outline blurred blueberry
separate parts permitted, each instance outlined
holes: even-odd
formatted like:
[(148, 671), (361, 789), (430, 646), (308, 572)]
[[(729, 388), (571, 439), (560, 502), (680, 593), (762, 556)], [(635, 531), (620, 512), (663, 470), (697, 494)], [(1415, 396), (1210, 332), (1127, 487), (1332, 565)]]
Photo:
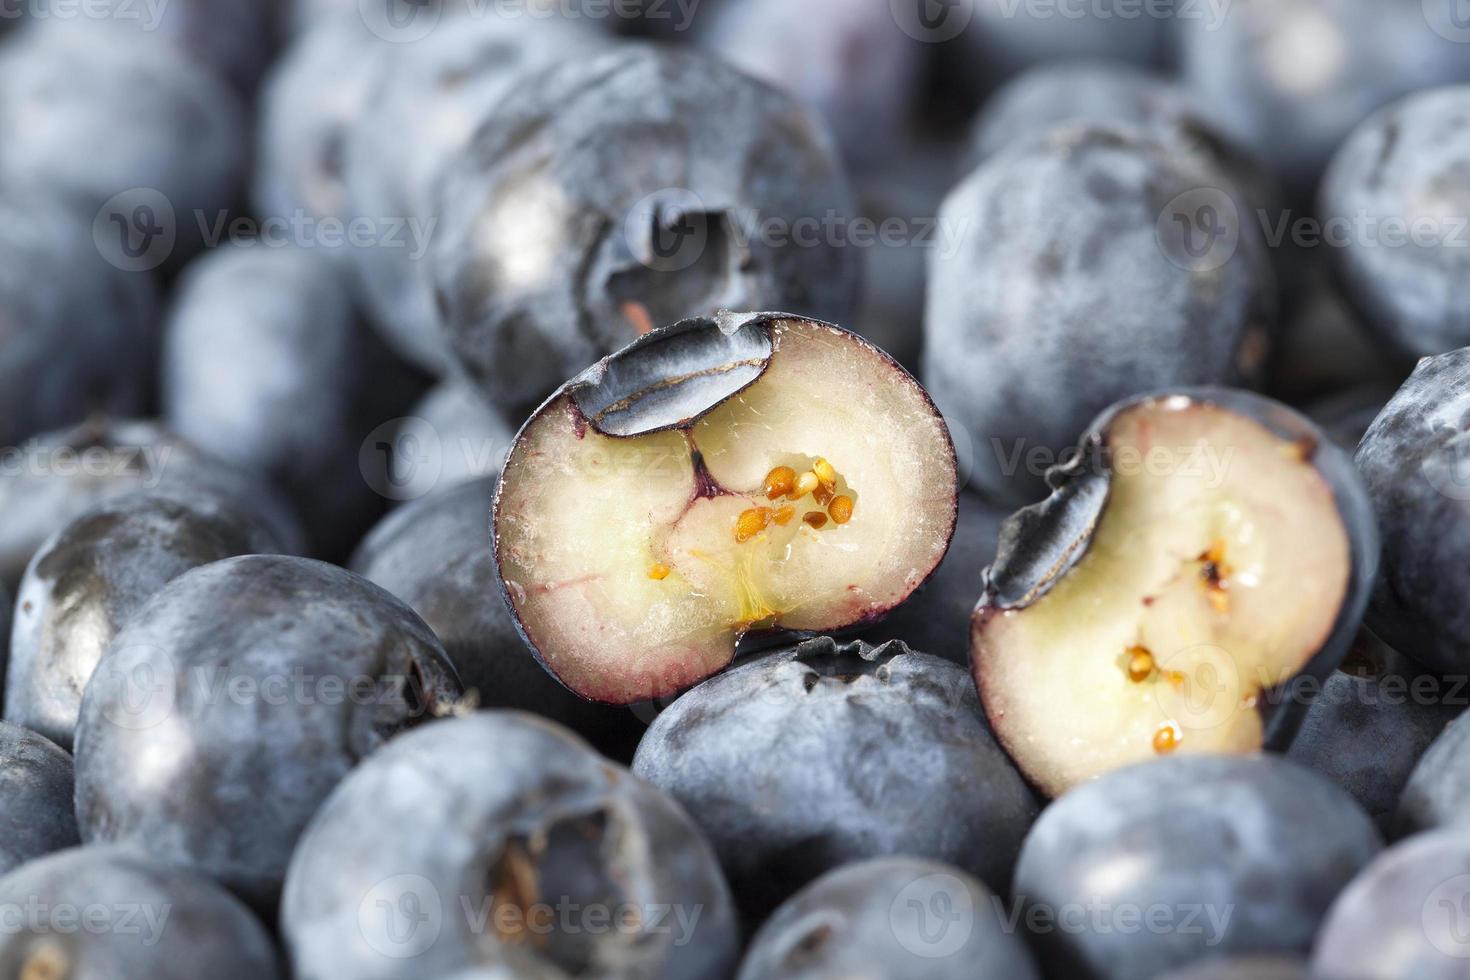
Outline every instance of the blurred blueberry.
[[(1414, 769), (1403, 791), (1393, 829), (1399, 837), (1423, 831), (1452, 827), (1463, 831), (1470, 822), (1470, 715), (1462, 714), (1433, 741)], [(1464, 687), (1465, 678), (1459, 675), (1448, 682)]]
[(74, 778), (72, 757), (58, 746), (40, 735), (8, 722), (0, 722), (0, 820), (7, 830), (0, 842), (0, 874), (8, 874), (16, 868), (52, 852), (77, 845), (80, 841), (73, 809)]

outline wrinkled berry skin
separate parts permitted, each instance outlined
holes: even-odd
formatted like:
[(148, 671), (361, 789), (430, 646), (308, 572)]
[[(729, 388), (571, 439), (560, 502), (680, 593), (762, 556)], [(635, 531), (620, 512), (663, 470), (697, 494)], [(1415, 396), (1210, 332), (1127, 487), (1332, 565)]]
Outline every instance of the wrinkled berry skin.
[(1421, 757), (1438, 736), (1470, 703), (1470, 686), (1425, 675), (1421, 666), (1363, 633), (1343, 666), (1329, 676), (1313, 696), (1302, 692), (1311, 701), (1286, 756), (1327, 777), (1349, 792), (1388, 833), (1404, 788)]
[(49, 853), (79, 844), (78, 830), (73, 810), (74, 775), (72, 757), (52, 742), (34, 732), (7, 722), (0, 722), (0, 822), (7, 828), (0, 840), (0, 874), (7, 874), (17, 867)]
[(1379, 577), (1367, 615), (1367, 623), (1385, 642), (1431, 669), (1452, 675), (1470, 673), (1470, 609), (1463, 599), (1470, 590), (1470, 569), (1463, 560), (1470, 546), (1470, 436), (1465, 435), (1470, 418), (1470, 347), (1422, 360), (1363, 436), (1355, 460), (1373, 503), (1383, 545)]
[(92, 238), (91, 214), (83, 215), (60, 198), (40, 190), (7, 186), (0, 193), (0, 447), (13, 447), (45, 431), (80, 422), (92, 411), (131, 413), (146, 405), (156, 356), (158, 304), (157, 290), (149, 276), (125, 273), (104, 263)]
[[(273, 980), (285, 977), (267, 929), (237, 899), (202, 876), (166, 865), (119, 847), (73, 848), (36, 860), (0, 878), (0, 905), (21, 912), (18, 923), (0, 934), (0, 975), (19, 978), (60, 977), (72, 980)], [(101, 909), (110, 914), (103, 923), (93, 919), (93, 928), (76, 928), (70, 921), (43, 913), (33, 920), (22, 915), (32, 908), (57, 911)]]
[(874, 644), (900, 638), (912, 647), (968, 667), (970, 619), (983, 588), (982, 573), (993, 561), (997, 552), (1000, 528), (1011, 511), (990, 504), (976, 494), (961, 491), (956, 531), (945, 558), (928, 582), (879, 623), (862, 631), (862, 639)]
[[(582, 977), (614, 980), (721, 980), (733, 972), (738, 936), (731, 900), (713, 853), (683, 811), (655, 788), (601, 758), (563, 728), (529, 715), (497, 710), (434, 723), (394, 741), (345, 779), (315, 816), (291, 862), (282, 907), (282, 931), (297, 980), (419, 980), (473, 967), (509, 967), (517, 977)], [(652, 916), (659, 905), (684, 913), (686, 922), (643, 919), (648, 930), (607, 926), (628, 903)], [(434, 941), (426, 945), (405, 932), (395, 909), (427, 910)], [(571, 908), (569, 924), (542, 933), (540, 907), (553, 917), (562, 906)], [(532, 944), (507, 912), (522, 912), (539, 933)], [(598, 931), (575, 910), (612, 912)]]
[(54, 535), (32, 560), (20, 587), (5, 690), (5, 717), (70, 749), (84, 688), (119, 628), (168, 582), (192, 568), (238, 555), (280, 552), (281, 544), (271, 533), (231, 507), (228, 501), (211, 501), (202, 489), (191, 503), (164, 495), (136, 494), (97, 506)]
[[(1274, 313), (1274, 287), (1261, 238), (1231, 182), (1208, 159), (1157, 144), (1134, 130), (1083, 127), (1058, 130), (993, 157), (962, 182), (941, 207), (940, 224), (962, 229), (956, 246), (931, 256), (922, 380), (950, 422), (967, 428), (976, 456), (970, 485), (994, 496), (1025, 503), (1044, 493), (1043, 471), (1108, 404), (1152, 388), (1259, 381)], [(1190, 252), (1199, 235), (1191, 223), (1206, 206), (1223, 224), (1223, 236), (1202, 256)]]
[(1460, 827), (1470, 821), (1470, 746), (1470, 715), (1462, 714), (1435, 739), (1414, 768), (1402, 793), (1394, 823), (1395, 834), (1401, 836), (1446, 827)]
[[(1021, 937), (1005, 929), (1004, 902), (970, 874), (943, 864), (906, 857), (890, 857), (849, 864), (825, 874), (785, 902), (757, 932), (743, 962), (737, 980), (825, 980), (836, 977), (886, 976), (911, 980), (972, 980), (977, 977), (1037, 980), (1040, 976)], [(949, 915), (954, 931), (968, 930), (958, 942), (941, 929), (936, 915)]]
[(1037, 813), (1037, 802), (987, 729), (968, 673), (952, 663), (891, 643), (877, 647), (822, 638), (760, 657), (703, 683), (678, 699), (654, 720), (640, 745), (632, 768), (683, 803), (713, 843), (751, 927), (791, 894), (826, 871), (853, 860), (901, 853), (955, 864), (1004, 892), (1020, 842)]
[(168, 494), (197, 507), (208, 500), (221, 499), (269, 529), (287, 552), (298, 553), (302, 548), (302, 534), (292, 509), (274, 490), (246, 471), (212, 457), (151, 422), (116, 420), (100, 417), (74, 428), (48, 433), (26, 443), (30, 464), (0, 470), (0, 582), (17, 588), (31, 559), (48, 538), (95, 505), (140, 491)]
[(263, 910), (274, 904), (293, 845), (317, 806), (355, 764), (404, 727), (423, 721), (461, 696), (460, 686), (438, 640), (413, 612), (386, 592), (337, 567), (297, 558), (249, 556), (222, 561), (190, 571), (163, 588), (119, 633), (87, 687), (76, 732), (77, 814), (84, 842), (126, 842), (170, 863), (203, 871)]
[[(1337, 153), (1323, 183), (1320, 209), (1324, 219), (1358, 223), (1366, 219), (1379, 229), (1349, 236), (1343, 247), (1331, 249), (1341, 286), (1369, 325), (1386, 345), (1408, 357), (1443, 353), (1470, 344), (1470, 308), (1465, 283), (1470, 277), (1470, 237), (1461, 219), (1439, 220), (1442, 215), (1465, 215), (1470, 192), (1470, 84), (1417, 94), (1380, 111), (1357, 129)], [(1421, 239), (1410, 243), (1406, 236), (1416, 223), (1423, 226)], [(1393, 247), (1389, 235), (1402, 235), (1401, 247)], [(1381, 223), (1398, 222), (1397, 232)]]
[[(247, 158), (245, 112), (227, 85), (153, 33), (112, 29), (105, 23), (73, 19), (43, 21), (6, 37), (0, 45), (0, 128), (7, 136), (0, 148), (0, 185), (39, 183), (74, 197), (88, 221), (115, 195), (141, 188), (160, 193), (173, 211), (172, 216), (153, 206), (149, 227), (172, 227), (178, 236), (169, 258), (175, 264), (204, 245), (198, 212), (207, 228), (216, 224), (239, 197)], [(123, 220), (144, 218), (130, 208), (109, 215)]]
[(363, 443), (380, 424), (400, 414), (418, 396), (421, 384), (357, 319), (342, 272), (321, 249), (252, 247), (218, 249), (189, 268), (166, 328), (164, 345), (163, 400), (167, 424), (189, 441), (230, 462), (266, 475), (292, 499), (311, 533), (315, 552), (326, 557), (344, 556), (381, 514), (385, 503), (365, 478), (359, 461)]
[(1269, 162), (1299, 199), (1307, 199), (1330, 157), (1354, 126), (1380, 107), (1409, 92), (1470, 79), (1470, 64), (1463, 47), (1437, 31), (1459, 26), (1444, 19), (1454, 15), (1453, 0), (1384, 3), (1379, 0), (1242, 0), (1231, 4), (1225, 17), (1178, 17), (1177, 46), (1182, 78), (1205, 112), (1235, 138)]
[[(439, 197), (442, 222), (432, 250), (437, 291), (457, 358), (495, 405), (528, 407), (593, 362), (655, 327), (723, 309), (789, 309), (832, 322), (844, 322), (855, 306), (862, 250), (827, 240), (826, 225), (851, 219), (857, 208), (828, 136), (794, 99), (735, 71), (710, 56), (632, 44), (594, 58), (572, 60), (518, 85), (444, 174)], [(772, 222), (791, 232), (785, 237), (770, 232)]]
[[(1182, 755), (1131, 766), (1075, 788), (1045, 809), (1025, 843), (1016, 871), (1015, 894), (1030, 916), (1048, 915), (1052, 924), (1075, 922), (1076, 908), (1103, 907), (1106, 915), (1161, 906), (1170, 911), (1173, 928), (1132, 930), (1124, 928), (1033, 929), (1034, 946), (1048, 975), (1127, 980), (1151, 976), (1205, 957), (1305, 954), (1333, 898), (1381, 848), (1381, 840), (1373, 824), (1346, 792), (1319, 776), (1275, 756)], [(1190, 909), (1200, 909), (1189, 930), (1182, 919)]]
[(1335, 902), (1317, 938), (1312, 963), (1315, 978), (1349, 977), (1358, 980), (1457, 980), (1464, 977), (1470, 942), (1464, 931), (1464, 901), (1470, 876), (1470, 846), (1462, 834), (1440, 832), (1420, 835), (1390, 848), (1363, 870)]
[[(475, 16), (449, 8), (431, 34), (412, 44), (389, 44), (392, 71), (379, 71), (368, 89), (366, 112), (350, 134), (344, 152), (349, 215), (390, 237), (396, 228), (403, 245), (352, 250), (356, 280), (370, 320), (399, 355), (434, 375), (447, 374), (452, 362), (440, 310), (436, 309), (429, 247), (446, 233), (452, 217), (466, 205), (452, 198), (442, 207), (434, 196), (447, 166), (475, 136), (476, 130), (500, 109), (519, 80), (564, 60), (582, 61), (606, 42), (599, 36), (544, 17)], [(531, 225), (521, 229), (534, 235)]]
[(537, 714), (571, 727), (609, 757), (630, 758), (643, 729), (631, 711), (593, 704), (575, 696), (543, 669), (523, 642), (500, 595), (493, 555), (488, 545), (488, 520), (497, 480), (494, 476), (466, 483), (400, 507), (383, 520), (363, 541), (349, 567), (400, 598), (418, 613), (441, 640), (467, 691), (474, 692), (479, 707), (517, 709)]

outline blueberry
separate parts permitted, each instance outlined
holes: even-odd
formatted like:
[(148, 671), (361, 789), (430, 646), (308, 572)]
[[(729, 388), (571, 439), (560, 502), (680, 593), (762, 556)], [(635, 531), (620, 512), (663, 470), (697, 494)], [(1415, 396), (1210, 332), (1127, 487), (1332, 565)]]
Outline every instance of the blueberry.
[(72, 759), (66, 752), (44, 737), (13, 724), (0, 721), (0, 818), (7, 830), (0, 844), (0, 874), (8, 874), (15, 868), (49, 853), (79, 844), (78, 831), (72, 803), (74, 784)]
[(1273, 286), (1263, 244), (1230, 182), (1208, 159), (1153, 142), (1137, 130), (1086, 127), (1061, 129), (995, 156), (963, 181), (940, 208), (940, 224), (959, 230), (956, 246), (931, 255), (923, 380), (948, 418), (968, 430), (976, 457), (970, 485), (992, 494), (1025, 501), (1042, 490), (1042, 474), (1097, 413), (1121, 398), (1157, 387), (1259, 380), (1274, 310)]
[[(1234, 959), (1206, 959), (1196, 964), (1159, 976), (1155, 980), (1315, 980), (1305, 960), (1285, 957), (1246, 957)], [(1324, 980), (1319, 975), (1316, 980)]]
[(369, 95), (380, 73), (387, 67), (391, 48), (369, 32), (356, 17), (324, 19), (297, 39), (271, 71), (261, 92), (252, 198), (257, 211), (264, 215), (291, 218), (299, 213), (316, 219), (346, 217), (348, 206), (345, 168), (348, 139), (369, 108)]
[[(579, 62), (603, 42), (598, 36), (538, 17), (509, 18), (450, 13), (434, 31), (414, 45), (395, 45), (391, 70), (380, 72), (368, 95), (368, 109), (345, 145), (350, 217), (368, 223), (384, 237), (395, 234), (406, 241), (395, 248), (389, 241), (353, 251), (359, 284), (372, 321), (401, 355), (437, 375), (447, 372), (451, 361), (435, 301), (428, 254), (430, 245), (450, 233), (451, 216), (469, 205), (452, 197), (441, 208), (433, 195), (450, 160), (470, 141), (485, 119), (510, 98), (509, 92), (520, 78), (563, 59)], [(538, 239), (539, 232), (519, 226), (518, 249)]]
[[(74, 196), (89, 217), (124, 192), (144, 193), (135, 206), (106, 212), (101, 219), (123, 221), (130, 246), (162, 248), (170, 231), (178, 238), (170, 253), (175, 261), (199, 248), (206, 238), (199, 217), (208, 228), (234, 204), (243, 180), (246, 129), (243, 109), (229, 88), (151, 33), (105, 30), (100, 24), (48, 19), (6, 38), (0, 46), (0, 127), (7, 136), (0, 148), (0, 183), (36, 183)], [(103, 224), (98, 233), (118, 234), (113, 224)]]
[(1357, 128), (1335, 156), (1323, 184), (1320, 209), (1325, 219), (1350, 223), (1355, 230), (1333, 254), (1341, 284), (1366, 322), (1386, 344), (1407, 356), (1438, 354), (1470, 344), (1470, 296), (1464, 286), (1470, 271), (1470, 235), (1463, 226), (1470, 200), (1470, 93), (1469, 85), (1421, 93), (1385, 108)]
[(914, 653), (901, 643), (840, 645), (825, 637), (761, 657), (692, 689), (659, 715), (640, 744), (633, 768), (683, 804), (713, 842), (750, 925), (814, 878), (850, 860), (900, 854), (945, 861), (976, 875), (997, 891), (1005, 891), (1019, 845), (1038, 808), (1033, 796), (994, 741), (983, 720), (972, 681), (962, 668), (936, 657)]
[(1454, 0), (1383, 3), (1378, 0), (1247, 0), (1231, 4), (1225, 17), (1179, 17), (1178, 55), (1184, 80), (1210, 118), (1272, 165), (1299, 199), (1307, 198), (1331, 155), (1353, 127), (1378, 108), (1408, 92), (1470, 78), (1470, 61), (1460, 46), (1438, 32)]
[(55, 534), (34, 557), (20, 588), (5, 691), (5, 716), (70, 749), (83, 691), (99, 660), (123, 624), (165, 584), (190, 569), (236, 555), (279, 552), (283, 544), (226, 500), (213, 500), (203, 488), (185, 500), (145, 493), (131, 495), (96, 506)]
[(1464, 601), (1470, 578), (1463, 558), (1470, 544), (1470, 476), (1466, 473), (1467, 425), (1470, 421), (1470, 347), (1423, 360), (1367, 430), (1357, 451), (1356, 462), (1373, 502), (1383, 544), (1379, 578), (1367, 615), (1368, 626), (1391, 646), (1434, 670), (1458, 675), (1470, 671), (1470, 610)]
[(133, 412), (144, 406), (150, 394), (152, 363), (156, 356), (158, 304), (155, 285), (148, 276), (122, 272), (104, 263), (92, 238), (89, 214), (84, 218), (61, 199), (39, 188), (7, 186), (0, 196), (0, 447), (11, 447), (41, 432), (79, 422), (93, 411)]
[(1015, 892), (1047, 974), (1079, 978), (1145, 978), (1205, 957), (1305, 953), (1333, 898), (1382, 847), (1376, 828), (1348, 794), (1324, 778), (1275, 756), (1178, 755), (1116, 771), (1070, 791), (1044, 811), (1025, 843), (1016, 872)]
[(964, 492), (959, 497), (959, 518), (949, 551), (931, 579), (907, 601), (877, 625), (863, 631), (862, 637), (872, 643), (893, 639), (903, 639), (914, 647), (963, 665), (969, 664), (969, 621), (982, 591), (981, 573), (993, 560), (997, 550), (1000, 527), (1009, 512), (990, 504), (976, 494)]
[[(1465, 806), (1470, 800), (1470, 755), (1466, 752), (1470, 739), (1470, 715), (1463, 714), (1443, 730), (1423, 754), (1403, 790), (1393, 828), (1399, 836), (1444, 827), (1459, 827), (1470, 821), (1470, 813)], [(1461, 675), (1444, 683), (1462, 685), (1465, 677)]]
[(426, 719), (460, 696), (460, 686), (438, 640), (414, 613), (390, 594), (339, 568), (303, 559), (251, 555), (214, 563), (181, 575), (150, 600), (119, 633), (87, 686), (76, 731), (77, 813), (84, 842), (127, 842), (169, 862), (206, 872), (262, 909), (274, 903), (293, 845), (317, 806), (352, 766), (404, 727)]
[(413, 452), (398, 452), (393, 462), (397, 468), (396, 482), (398, 486), (414, 487), (422, 475), (418, 467), (426, 467), (434, 477), (431, 492), (443, 490), (483, 477), (499, 475), (515, 433), (503, 415), (484, 401), (475, 386), (452, 376), (438, 383), (411, 409), (397, 436), (412, 442), (398, 444), (432, 452), (433, 443), (426, 447), (419, 423), (427, 423), (426, 433), (437, 440), (437, 454), (424, 458), (414, 456)]
[(1364, 632), (1342, 667), (1331, 675), (1315, 694), (1287, 755), (1295, 761), (1328, 777), (1352, 795), (1387, 831), (1411, 772), (1432, 742), (1466, 707), (1470, 691), (1422, 673), (1422, 668)]
[(445, 172), (439, 191), (443, 224), (433, 246), (435, 280), (456, 355), (492, 402), (511, 407), (530, 405), (596, 360), (656, 326), (723, 309), (788, 309), (841, 324), (853, 308), (862, 256), (822, 230), (828, 222), (849, 220), (856, 208), (827, 136), (790, 97), (746, 77), (709, 56), (631, 44), (598, 57), (572, 59), (517, 86)]
[[(291, 862), (282, 906), (281, 927), (298, 980), (386, 980), (441, 976), (471, 967), (508, 968), (518, 977), (604, 977), (622, 980), (724, 978), (733, 970), (737, 936), (729, 892), (709, 847), (680, 808), (648, 784), (595, 755), (587, 746), (556, 725), (515, 712), (484, 712), (428, 725), (391, 743), (344, 780), (315, 816)], [(420, 915), (417, 930), (406, 928), (399, 911)]]
[(353, 570), (398, 596), (419, 614), (443, 643), (466, 688), (482, 707), (519, 709), (541, 715), (571, 727), (606, 754), (629, 758), (642, 728), (630, 712), (586, 702), (566, 689), (539, 665), (517, 631), (502, 600), (493, 556), (488, 543), (488, 521), (497, 480), (492, 477), (475, 480), (401, 507), (382, 521), (364, 540), (350, 564)]
[(223, 498), (270, 530), (286, 551), (297, 552), (302, 548), (300, 530), (291, 508), (269, 487), (259, 482), (253, 475), (206, 454), (153, 423), (95, 418), (85, 424), (28, 440), (16, 458), (0, 469), (0, 543), (0, 582), (17, 587), (31, 558), (50, 536), (95, 505), (140, 491), (161, 492), (198, 504), (201, 494)]
[(966, 980), (983, 977), (1034, 980), (1040, 976), (1023, 941), (1007, 928), (1003, 902), (978, 880), (955, 867), (907, 857), (891, 857), (845, 865), (822, 876), (783, 904), (756, 934), (738, 975), (739, 980), (820, 980), (837, 977), (887, 976), (909, 980)]
[(207, 879), (116, 847), (72, 848), (31, 862), (0, 879), (0, 903), (13, 918), (0, 938), (0, 974), (24, 979), (57, 977), (78, 980), (268, 980), (285, 977), (268, 932), (243, 904)]
[(1443, 832), (1419, 835), (1388, 849), (1359, 874), (1335, 902), (1317, 938), (1312, 963), (1315, 977), (1351, 977), (1357, 980), (1454, 980), (1465, 977), (1470, 945), (1465, 929), (1466, 896), (1470, 891), (1470, 844), (1462, 834)]
[(911, 123), (923, 89), (930, 51), (923, 43), (896, 29), (892, 13), (885, 4), (853, 3), (843, 0), (808, 0), (797, 18), (786, 0), (748, 0), (719, 7), (699, 26), (698, 43), (743, 71), (786, 90), (823, 116), (833, 129), (848, 162), (863, 169), (892, 156), (904, 143), (899, 137)]
[(400, 414), (417, 396), (422, 383), (358, 321), (341, 271), (325, 252), (313, 249), (238, 245), (215, 251), (189, 268), (164, 333), (163, 401), (167, 422), (188, 440), (226, 460), (267, 475), (289, 495), (307, 523), (317, 554), (343, 556), (382, 513), (384, 503), (365, 478), (360, 462), (364, 441), (386, 420)]

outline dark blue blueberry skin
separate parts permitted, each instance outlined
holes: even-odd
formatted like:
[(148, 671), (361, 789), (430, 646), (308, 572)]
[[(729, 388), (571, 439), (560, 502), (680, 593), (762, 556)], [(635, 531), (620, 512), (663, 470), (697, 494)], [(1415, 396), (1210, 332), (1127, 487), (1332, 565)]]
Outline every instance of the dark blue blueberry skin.
[(1311, 974), (1307, 962), (1303, 959), (1283, 957), (1244, 957), (1235, 959), (1207, 959), (1197, 964), (1161, 975), (1155, 980), (1332, 980), (1332, 978)]
[(920, 980), (970, 980), (995, 977), (1010, 980), (1039, 980), (1040, 975), (1022, 938), (1007, 928), (1003, 901), (972, 875), (945, 864), (905, 857), (891, 857), (849, 864), (823, 875), (784, 903), (762, 926), (747, 951), (737, 980), (826, 980), (830, 978), (879, 976)]
[[(1443, 353), (1470, 344), (1470, 234), (1462, 225), (1470, 212), (1470, 84), (1420, 93), (1383, 109), (1357, 128), (1337, 153), (1322, 185), (1320, 213), (1325, 220), (1376, 223), (1374, 228), (1350, 235), (1345, 245), (1331, 250), (1343, 290), (1384, 344), (1407, 357)], [(1407, 237), (1416, 224), (1423, 226), (1416, 241)], [(1398, 222), (1397, 231), (1379, 222)]]
[(1367, 980), (1464, 980), (1470, 960), (1470, 932), (1467, 928), (1470, 888), (1470, 844), (1462, 833), (1440, 832), (1417, 835), (1390, 848), (1364, 869), (1335, 902), (1317, 938), (1312, 960), (1313, 977)]
[(853, 860), (903, 854), (955, 864), (1004, 893), (1020, 843), (1037, 812), (1036, 800), (988, 731), (968, 672), (948, 661), (911, 651), (901, 643), (844, 645), (822, 638), (766, 655), (707, 681), (679, 698), (653, 721), (639, 748), (632, 768), (683, 803), (714, 844), (750, 927), (801, 887), (827, 871)]
[(1224, 8), (1224, 17), (1178, 17), (1177, 46), (1182, 78), (1208, 116), (1273, 167), (1299, 202), (1306, 203), (1328, 160), (1354, 126), (1382, 106), (1413, 91), (1470, 79), (1470, 64), (1463, 47), (1435, 29), (1452, 29), (1453, 0), (1384, 3), (1379, 0), (1244, 0)]
[(911, 646), (964, 666), (969, 664), (970, 618), (983, 590), (982, 572), (993, 562), (997, 551), (1000, 527), (1011, 511), (991, 505), (975, 493), (960, 492), (957, 528), (945, 558), (928, 582), (878, 624), (861, 631), (861, 638), (873, 644), (898, 638)]
[(439, 641), (412, 611), (388, 593), (340, 568), (299, 558), (252, 556), (217, 562), (181, 575), (150, 600), (120, 631), (87, 687), (76, 732), (78, 822), (85, 842), (122, 842), (214, 877), (262, 910), (273, 907), (296, 839), (323, 799), (355, 764), (405, 727), (427, 720), (456, 701), (462, 690)]
[(342, 270), (322, 249), (256, 246), (223, 247), (191, 266), (182, 282), (165, 332), (162, 400), (168, 424), (188, 440), (223, 459), (265, 475), (285, 491), (303, 517), (317, 554), (334, 559), (347, 554), (386, 506), (365, 477), (360, 462), (364, 441), (383, 423), (403, 413), (422, 391), (422, 379), (398, 361), (357, 318)]
[(542, 668), (519, 635), (501, 595), (488, 538), (488, 521), (497, 479), (493, 476), (466, 483), (402, 506), (382, 521), (361, 544), (349, 567), (403, 600), (419, 614), (443, 643), (465, 686), (480, 707), (517, 709), (537, 714), (572, 728), (604, 754), (614, 758), (630, 759), (644, 728), (631, 711), (589, 703), (571, 693)]
[(6, 186), (0, 193), (0, 447), (12, 447), (39, 433), (81, 421), (91, 413), (105, 411), (131, 413), (144, 407), (151, 394), (158, 338), (158, 300), (156, 287), (149, 275), (125, 273), (104, 262), (92, 237), (92, 215), (40, 187)]
[(20, 586), (5, 689), (5, 717), (70, 748), (85, 685), (120, 628), (169, 581), (193, 568), (238, 555), (280, 552), (282, 544), (268, 529), (202, 488), (188, 499), (142, 492), (97, 505), (51, 537), (33, 559)]
[(1470, 347), (1422, 360), (1364, 435), (1355, 459), (1373, 503), (1383, 542), (1378, 584), (1368, 609), (1367, 623), (1386, 643), (1432, 669), (1449, 674), (1470, 673), (1470, 609), (1463, 599), (1470, 589), (1470, 568), (1463, 559), (1470, 546), (1470, 436)]
[[(1394, 823), (1394, 831), (1399, 837), (1444, 827), (1462, 828), (1470, 819), (1470, 716), (1462, 714), (1440, 734), (1423, 754), (1403, 790)], [(1462, 676), (1452, 679), (1457, 683), (1464, 680)]]
[(242, 903), (206, 878), (119, 847), (76, 847), (33, 861), (0, 878), (0, 903), (14, 918), (0, 937), (0, 973), (7, 977), (82, 980), (274, 980), (286, 977), (268, 932)]
[(222, 498), (273, 534), (287, 552), (300, 553), (303, 537), (294, 512), (277, 492), (250, 473), (208, 455), (154, 423), (98, 417), (74, 428), (51, 432), (26, 443), (27, 461), (0, 470), (0, 582), (16, 589), (32, 557), (48, 538), (95, 505), (137, 492), (164, 493), (197, 506), (205, 498)]
[[(237, 202), (248, 158), (246, 114), (233, 91), (154, 32), (112, 29), (105, 21), (74, 17), (43, 20), (6, 37), (0, 47), (0, 127), (7, 135), (0, 149), (0, 183), (34, 183), (75, 197), (91, 225), (92, 216), (116, 195), (141, 188), (160, 193), (174, 213), (171, 217), (156, 205), (144, 227), (172, 227), (178, 237), (169, 255), (174, 267), (206, 242), (196, 214), (202, 212), (206, 229)], [(119, 219), (145, 218), (130, 208), (115, 214)]]
[(1068, 792), (1044, 811), (1025, 843), (1016, 872), (1015, 890), (1047, 975), (1126, 980), (1150, 976), (1208, 957), (1305, 954), (1333, 898), (1383, 846), (1374, 824), (1348, 794), (1324, 778), (1278, 757), (1183, 755), (1153, 761), (1113, 772)]
[(79, 844), (78, 829), (73, 810), (74, 775), (72, 756), (51, 741), (22, 727), (0, 721), (0, 821), (6, 829), (0, 840), (0, 874), (7, 874), (18, 867), (49, 853)]
[[(391, 743), (346, 778), (316, 814), (291, 862), (281, 912), (281, 928), (297, 980), (418, 980), (472, 968), (511, 968), (517, 978), (590, 977), (618, 980), (722, 980), (734, 970), (738, 932), (730, 895), (712, 851), (682, 809), (650, 785), (601, 758), (563, 728), (527, 714), (499, 711), (476, 713), (428, 725)], [(642, 927), (608, 927), (628, 904), (640, 908)], [(420, 932), (407, 928), (401, 913), (418, 914)], [(585, 914), (609, 915), (599, 929)]]
[[(457, 359), (494, 404), (531, 407), (569, 377), (653, 327), (729, 309), (784, 309), (843, 324), (856, 306), (862, 255), (817, 229), (856, 214), (856, 204), (828, 134), (794, 99), (705, 55), (639, 44), (625, 46), (595, 57), (571, 59), (514, 87), (464, 151), (446, 167), (439, 188), (441, 222), (432, 253), (436, 288)], [(533, 222), (535, 247), (527, 248), (528, 232), (485, 234), (484, 228), (523, 228)], [(791, 236), (750, 227), (756, 220), (789, 228)]]
[(1352, 794), (1385, 833), (1389, 832), (1404, 788), (1421, 757), (1441, 732), (1470, 705), (1470, 685), (1425, 674), (1422, 667), (1363, 632), (1358, 638), (1345, 663), (1322, 684), (1299, 688), (1299, 695), (1311, 703), (1286, 756), (1327, 777)]
[[(1137, 130), (1088, 126), (1056, 130), (994, 156), (959, 185), (940, 208), (941, 225), (960, 230), (955, 247), (935, 251), (931, 258), (922, 379), (948, 420), (967, 429), (976, 455), (970, 486), (1013, 502), (1026, 503), (1044, 494), (1043, 472), (1109, 404), (1146, 390), (1176, 385), (1251, 383), (1261, 380), (1274, 312), (1274, 287), (1264, 248), (1240, 191), (1209, 158), (1153, 142)], [(1204, 253), (1191, 252), (1201, 241), (1195, 222), (1207, 210), (1218, 218), (1220, 235)], [(1031, 453), (1046, 454), (1041, 464), (1031, 463)]]

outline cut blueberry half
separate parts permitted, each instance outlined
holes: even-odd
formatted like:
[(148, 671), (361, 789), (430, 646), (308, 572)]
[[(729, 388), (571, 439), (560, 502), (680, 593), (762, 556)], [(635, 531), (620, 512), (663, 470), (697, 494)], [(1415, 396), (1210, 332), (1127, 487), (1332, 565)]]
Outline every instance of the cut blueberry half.
[(1372, 511), (1350, 459), (1311, 423), (1270, 399), (1229, 389), (1188, 389), (1128, 400), (1105, 412), (1083, 438), (1074, 457), (1049, 475), (1052, 496), (1008, 520), (972, 621), (971, 656), (978, 689), (997, 735), (1028, 777), (1049, 795), (1128, 763), (1177, 752), (1244, 752), (1290, 744), (1305, 702), (1289, 695), (1288, 681), (1306, 674), (1321, 680), (1341, 660), (1356, 631), (1376, 569), (1378, 542)]
[(568, 383), (530, 418), (512, 446), (496, 496), (493, 538), (502, 587), (521, 631), (545, 666), (572, 690), (590, 699), (625, 704), (675, 693), (727, 666), (742, 635), (769, 630), (822, 634), (876, 619), (898, 605), (926, 580), (944, 556), (956, 523), (957, 473), (950, 435), (928, 396), (894, 360), (854, 334), (818, 321), (782, 314), (723, 314), (713, 319), (692, 319), (645, 336)]

